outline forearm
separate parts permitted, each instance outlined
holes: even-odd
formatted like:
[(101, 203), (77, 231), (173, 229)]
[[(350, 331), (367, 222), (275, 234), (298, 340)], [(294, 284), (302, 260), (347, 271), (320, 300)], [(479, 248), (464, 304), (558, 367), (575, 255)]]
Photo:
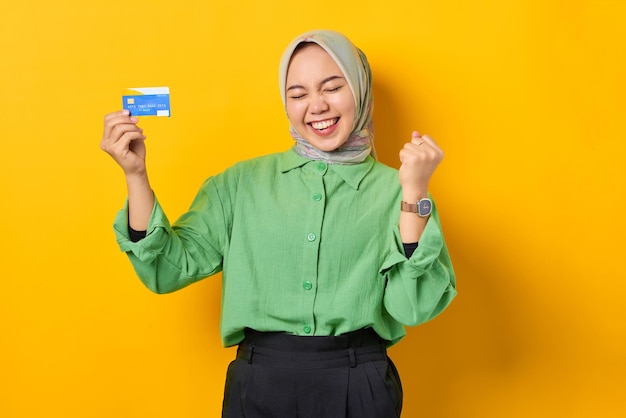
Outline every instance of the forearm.
[(149, 183), (148, 174), (144, 173), (139, 175), (126, 176), (126, 180), (128, 193), (128, 212), (129, 226), (136, 231), (143, 231), (147, 230), (149, 221), (154, 205), (154, 195)]

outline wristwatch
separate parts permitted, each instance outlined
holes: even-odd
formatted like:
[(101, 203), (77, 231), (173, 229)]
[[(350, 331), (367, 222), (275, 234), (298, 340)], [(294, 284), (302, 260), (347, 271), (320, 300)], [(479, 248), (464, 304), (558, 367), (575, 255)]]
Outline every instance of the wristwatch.
[(415, 213), (421, 217), (426, 217), (430, 215), (432, 210), (432, 201), (428, 198), (422, 198), (414, 204), (403, 201), (401, 201), (401, 205), (400, 207), (401, 211)]

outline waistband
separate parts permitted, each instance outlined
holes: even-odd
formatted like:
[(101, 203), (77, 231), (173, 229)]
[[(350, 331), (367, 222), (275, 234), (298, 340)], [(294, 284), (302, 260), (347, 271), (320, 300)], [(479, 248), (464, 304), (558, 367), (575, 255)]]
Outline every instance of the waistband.
[(337, 367), (354, 367), (360, 363), (388, 359), (386, 350), (387, 342), (379, 337), (370, 327), (337, 336), (299, 336), (277, 332), (260, 332), (248, 329), (245, 330), (245, 338), (239, 345), (236, 358), (244, 360), (251, 364), (256, 364), (270, 367), (294, 369), (317, 369)]

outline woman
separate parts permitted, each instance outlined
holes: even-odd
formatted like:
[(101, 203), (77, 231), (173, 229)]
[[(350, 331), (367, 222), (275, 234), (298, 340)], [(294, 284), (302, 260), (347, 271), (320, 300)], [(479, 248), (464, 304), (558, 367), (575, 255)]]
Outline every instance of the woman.
[(296, 145), (287, 151), (241, 162), (205, 181), (190, 208), (172, 227), (155, 198), (146, 175), (144, 135), (135, 118), (123, 111), (106, 115), (102, 147), (124, 170), (128, 191), (128, 204), (117, 216), (114, 226), (120, 247), (127, 253), (137, 273), (148, 288), (159, 293), (171, 292), (223, 270), (221, 334), (224, 346), (238, 345), (237, 358), (229, 365), (224, 396), (223, 417), (399, 417), (402, 405), (402, 390), (398, 374), (385, 349), (405, 336), (404, 325), (417, 325), (433, 318), (447, 307), (456, 294), (454, 275), (434, 205), (428, 197), (428, 182), (444, 154), (430, 137), (415, 132), (400, 153), (401, 166), (399, 172), (376, 161), (373, 144), (371, 74), (365, 55), (344, 36), (332, 31), (313, 31), (297, 37), (285, 50), (280, 65), (280, 90)]

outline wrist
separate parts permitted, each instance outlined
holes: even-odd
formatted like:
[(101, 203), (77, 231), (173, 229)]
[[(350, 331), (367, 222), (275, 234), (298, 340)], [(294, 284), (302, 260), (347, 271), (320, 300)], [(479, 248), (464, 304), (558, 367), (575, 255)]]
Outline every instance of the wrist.
[(428, 188), (423, 188), (407, 189), (403, 188), (402, 193), (402, 200), (410, 203), (414, 203), (423, 198), (428, 197)]
[(427, 187), (418, 187), (410, 189), (403, 188), (402, 193), (402, 200), (400, 206), (401, 213), (402, 212), (416, 213), (420, 218), (426, 218), (430, 215), (432, 208), (432, 201), (429, 199)]
[(140, 172), (125, 173), (125, 178), (127, 183), (130, 184), (144, 184), (149, 182), (148, 179), (147, 173), (145, 170)]
[(147, 196), (152, 194), (152, 190), (147, 174), (143, 173), (144, 174), (135, 174), (126, 176), (126, 183), (129, 196)]

